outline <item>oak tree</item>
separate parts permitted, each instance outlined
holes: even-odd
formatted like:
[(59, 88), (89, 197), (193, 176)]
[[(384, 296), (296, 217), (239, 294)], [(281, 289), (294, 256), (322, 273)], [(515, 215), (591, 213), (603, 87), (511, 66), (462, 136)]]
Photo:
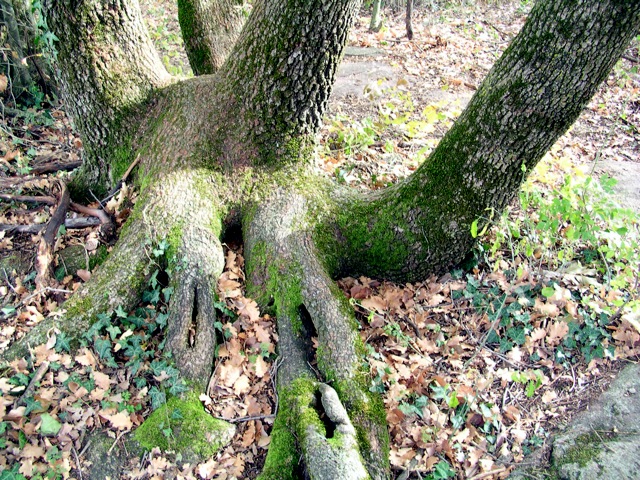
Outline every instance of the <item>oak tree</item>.
[[(388, 478), (388, 433), (382, 401), (369, 391), (353, 312), (333, 282), (337, 276), (361, 275), (407, 282), (446, 270), (462, 260), (474, 243), (469, 227), (489, 211), (499, 212), (513, 199), (526, 175), (575, 120), (623, 52), (640, 25), (639, 0), (538, 0), (523, 28), (491, 70), (458, 120), (423, 164), (410, 177), (384, 190), (367, 193), (349, 190), (313, 172), (312, 152), (349, 30), (359, 8), (359, 0), (257, 0), (234, 44), (238, 13), (233, 1), (179, 0), (183, 32), (194, 72), (208, 74), (179, 80), (168, 75), (151, 44), (136, 0), (50, 0), (47, 7), (48, 22), (59, 41), (58, 65), (65, 104), (83, 138), (87, 160), (73, 182), (73, 195), (108, 190), (136, 158), (139, 199), (110, 257), (65, 306), (66, 314), (61, 319), (44, 321), (8, 353), (17, 356), (27, 343), (41, 341), (52, 324), (72, 337), (82, 334), (101, 312), (136, 305), (147, 274), (146, 242), (169, 239), (171, 260), (182, 267), (174, 269), (167, 344), (183, 374), (201, 386), (206, 383), (215, 361), (215, 286), (224, 264), (220, 237), (230, 228), (242, 227), (248, 292), (263, 305), (273, 304), (277, 317), (281, 363), (277, 381), (280, 405), (262, 478), (296, 478), (300, 457), (310, 478)], [(318, 412), (323, 411), (335, 429), (330, 440)], [(318, 373), (309, 368), (308, 356), (316, 356)], [(308, 335), (318, 336), (317, 350), (310, 348)], [(195, 341), (189, 341), (189, 329), (196, 329)]]

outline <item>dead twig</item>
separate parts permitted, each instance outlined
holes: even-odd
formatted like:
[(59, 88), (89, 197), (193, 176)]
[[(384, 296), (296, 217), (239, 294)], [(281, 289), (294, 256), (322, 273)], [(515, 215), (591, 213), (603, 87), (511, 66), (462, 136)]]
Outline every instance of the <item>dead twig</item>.
[(65, 218), (70, 202), (70, 195), (65, 183), (61, 181), (55, 181), (51, 190), (57, 190), (58, 205), (55, 209), (47, 225), (39, 245), (36, 260), (36, 280), (35, 278), (36, 289), (40, 290), (48, 286), (52, 274), (51, 267), (53, 259), (53, 251), (55, 246), (56, 236), (59, 230), (60, 226), (64, 224)]
[[(5, 231), (11, 233), (24, 233), (37, 234), (47, 226), (47, 224), (18, 225), (12, 224), (0, 224), (0, 231)], [(88, 217), (80, 217), (78, 218), (66, 219), (64, 223), (66, 229), (78, 229), (97, 226), (101, 224), (99, 218)]]
[(214, 416), (213, 418), (224, 421), (234, 424), (247, 422), (257, 420), (261, 420), (275, 418), (276, 414), (266, 414), (268, 415), (253, 416), (243, 417), (234, 419), (230, 419), (223, 417)]
[(58, 171), (70, 171), (80, 167), (82, 164), (82, 160), (67, 162), (56, 160), (57, 161), (50, 162), (35, 166), (31, 169), (30, 174), (41, 175), (41, 174), (57, 172)]
[(37, 383), (42, 379), (49, 367), (49, 361), (44, 361), (40, 366), (29, 383), (27, 387), (16, 404), (21, 405), (25, 405), (28, 398), (32, 396), (34, 390)]
[(507, 469), (504, 466), (490, 471), (475, 475), (475, 476), (469, 478), (469, 480), (479, 480), (493, 476), (503, 472)]

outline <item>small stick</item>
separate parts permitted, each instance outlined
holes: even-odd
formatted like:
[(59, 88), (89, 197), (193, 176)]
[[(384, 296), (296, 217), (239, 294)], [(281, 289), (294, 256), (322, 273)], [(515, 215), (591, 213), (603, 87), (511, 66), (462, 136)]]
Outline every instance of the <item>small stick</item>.
[(504, 466), (493, 470), (479, 474), (476, 475), (468, 479), (471, 480), (480, 480), (503, 472), (507, 469)]
[(36, 384), (42, 379), (49, 367), (49, 361), (44, 361), (40, 366), (34, 375), (29, 384), (18, 401), (18, 405), (25, 405), (27, 398), (31, 396)]
[(78, 472), (80, 479), (81, 480), (83, 480), (83, 476), (82, 474), (81, 467), (77, 451), (76, 451), (75, 447), (72, 447), (72, 449), (74, 453), (75, 458)]
[(112, 451), (118, 442), (126, 432), (124, 431), (120, 433), (119, 433), (116, 439), (108, 451), (107, 454), (110, 455)]
[[(5, 231), (11, 233), (24, 233), (37, 234), (46, 227), (46, 224), (19, 225), (11, 224), (0, 224), (0, 231)], [(100, 220), (96, 218), (81, 217), (79, 218), (66, 219), (64, 223), (66, 229), (80, 229), (100, 225)]]
[(246, 422), (256, 420), (262, 420), (266, 419), (275, 418), (275, 414), (269, 414), (265, 415), (255, 416), (243, 417), (234, 419), (230, 419), (222, 417), (214, 416), (213, 418), (231, 423), (233, 424)]

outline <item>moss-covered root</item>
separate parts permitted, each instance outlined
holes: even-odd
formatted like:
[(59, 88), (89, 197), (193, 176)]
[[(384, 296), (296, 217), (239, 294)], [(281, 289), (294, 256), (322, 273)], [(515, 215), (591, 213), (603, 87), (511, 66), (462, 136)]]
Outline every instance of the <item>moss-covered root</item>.
[(224, 263), (222, 246), (217, 236), (205, 229), (190, 226), (185, 228), (181, 236), (172, 280), (173, 292), (170, 303), (167, 337), (167, 346), (171, 350), (182, 375), (189, 379), (205, 385), (210, 375), (213, 362), (216, 343), (216, 337), (214, 324), (216, 316), (215, 305), (215, 283), (222, 270)]
[(74, 345), (96, 319), (97, 314), (114, 311), (118, 307), (122, 307), (125, 311), (134, 307), (138, 300), (147, 281), (149, 272), (149, 258), (145, 249), (146, 229), (141, 220), (136, 221), (132, 220), (130, 226), (124, 230), (112, 253), (85, 284), (63, 305), (64, 314), (60, 317), (49, 317), (36, 326), (23, 338), (15, 342), (3, 355), (4, 359), (9, 360), (26, 355), (31, 347), (47, 342), (47, 337), (54, 328), (65, 334)]
[(334, 386), (349, 415), (357, 433), (358, 445), (369, 475), (377, 479), (389, 478), (388, 435), (384, 410), (381, 400), (368, 391), (365, 371), (361, 370), (362, 345), (352, 310), (324, 269), (322, 260), (309, 233), (313, 225), (309, 219), (305, 200), (298, 195), (285, 192), (276, 192), (270, 199), (260, 204), (244, 221), (248, 287), (265, 303), (273, 298), (277, 314), (280, 349), (284, 357), (278, 376), (279, 385), (294, 382), (306, 368), (308, 357), (313, 361), (313, 350), (305, 345), (305, 339), (311, 336), (318, 336), (317, 364), (324, 381)]
[(226, 422), (215, 419), (205, 410), (196, 392), (189, 392), (183, 398), (175, 397), (170, 398), (165, 404), (153, 412), (135, 432), (135, 439), (146, 449), (150, 450), (157, 447), (164, 451), (171, 450), (181, 454), (184, 462), (197, 462), (209, 458), (231, 441), (235, 433), (235, 426)]
[(301, 376), (285, 387), (280, 388), (280, 407), (272, 435), (272, 441), (260, 480), (283, 480), (301, 478), (301, 469), (310, 479), (335, 480), (358, 480), (371, 478), (366, 469), (359, 451), (356, 431), (334, 389), (325, 384), (316, 382), (307, 376)]

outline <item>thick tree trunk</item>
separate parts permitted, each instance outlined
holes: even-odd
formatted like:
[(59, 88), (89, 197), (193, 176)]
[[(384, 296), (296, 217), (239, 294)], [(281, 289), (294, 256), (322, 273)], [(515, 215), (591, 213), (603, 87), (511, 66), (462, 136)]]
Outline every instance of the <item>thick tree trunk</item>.
[(106, 187), (123, 174), (131, 160), (133, 114), (154, 90), (169, 83), (171, 79), (161, 62), (152, 44), (141, 16), (138, 0), (51, 0), (45, 5), (50, 27), (59, 40), (57, 44), (59, 72), (66, 107), (83, 139), (86, 151), (85, 162), (82, 175), (76, 181), (77, 187)]
[(178, 0), (178, 17), (189, 62), (195, 75), (212, 74), (221, 67), (235, 43), (244, 23), (245, 17), (242, 0)]
[[(104, 165), (116, 173), (134, 149), (140, 160), (138, 169), (139, 201), (111, 257), (70, 301), (58, 328), (76, 337), (86, 330), (96, 313), (134, 306), (150, 264), (144, 246), (167, 237), (170, 244), (170, 263), (182, 266), (173, 270), (168, 343), (183, 374), (202, 384), (213, 367), (213, 290), (223, 265), (219, 240), (225, 224), (240, 223), (244, 231), (248, 289), (262, 305), (275, 302), (282, 363), (278, 376), (280, 406), (263, 478), (298, 478), (300, 457), (310, 478), (386, 478), (389, 474), (385, 412), (380, 399), (368, 391), (368, 378), (361, 368), (363, 350), (351, 309), (330, 279), (337, 273), (359, 273), (411, 281), (459, 262), (472, 245), (470, 226), (476, 219), (483, 223), (512, 199), (526, 174), (573, 121), (637, 31), (640, 20), (639, 1), (539, 1), (519, 36), (496, 64), (456, 124), (417, 173), (394, 187), (367, 195), (343, 190), (309, 172), (309, 150), (321, 121), (335, 73), (358, 2), (347, 0), (277, 0), (258, 2), (229, 58), (215, 76), (199, 76), (153, 92), (168, 79), (140, 28), (138, 11), (120, 3), (84, 2), (71, 14), (69, 2), (51, 9), (58, 36), (71, 43), (61, 51), (62, 72), (72, 112), (84, 135), (93, 159), (89, 169)], [(14, 356), (30, 341), (41, 341), (54, 321), (47, 319), (9, 353)], [(139, 127), (124, 125), (132, 111), (138, 111)], [(319, 338), (316, 352), (308, 345), (311, 335)], [(126, 139), (124, 156), (106, 155), (121, 148)], [(194, 341), (189, 338), (189, 330), (198, 332)], [(307, 366), (316, 361), (318, 374)]]
[(336, 212), (337, 221), (334, 227), (341, 239), (336, 249), (343, 273), (360, 273), (406, 281), (416, 280), (434, 272), (441, 272), (461, 261), (472, 246), (471, 224), (478, 219), (480, 227), (500, 212), (515, 196), (521, 183), (545, 153), (575, 120), (637, 32), (640, 24), (640, 1), (591, 1), (583, 0), (574, 2), (539, 1), (531, 12), (523, 29), (497, 62), (461, 116), (423, 165), (408, 179), (382, 192), (346, 201)]

